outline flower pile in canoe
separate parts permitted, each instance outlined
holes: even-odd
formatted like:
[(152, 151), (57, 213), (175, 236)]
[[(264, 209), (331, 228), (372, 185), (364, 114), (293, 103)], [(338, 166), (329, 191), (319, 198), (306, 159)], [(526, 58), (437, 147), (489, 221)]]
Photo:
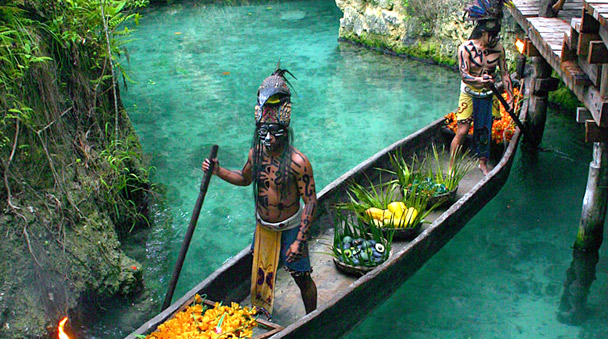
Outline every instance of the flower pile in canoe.
[(213, 339), (220, 338), (224, 339), (233, 338), (251, 338), (253, 329), (257, 326), (255, 316), (257, 312), (256, 308), (241, 307), (239, 304), (233, 302), (230, 306), (224, 306), (219, 303), (215, 303), (214, 307), (210, 308), (204, 305), (200, 296), (196, 294), (194, 303), (183, 311), (176, 313), (174, 317), (159, 325), (156, 331), (145, 337), (145, 339)]

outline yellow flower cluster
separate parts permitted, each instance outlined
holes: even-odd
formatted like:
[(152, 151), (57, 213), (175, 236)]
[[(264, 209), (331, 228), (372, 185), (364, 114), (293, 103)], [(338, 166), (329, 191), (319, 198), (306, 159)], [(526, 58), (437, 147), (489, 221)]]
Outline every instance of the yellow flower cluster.
[(179, 312), (172, 318), (159, 325), (156, 331), (146, 336), (146, 339), (208, 339), (251, 338), (253, 329), (258, 325), (254, 317), (257, 312), (255, 308), (242, 307), (238, 304), (233, 302), (230, 306), (223, 306), (216, 302), (213, 308), (206, 309), (202, 302), (200, 296), (196, 295), (194, 304), (188, 307), (185, 311)]

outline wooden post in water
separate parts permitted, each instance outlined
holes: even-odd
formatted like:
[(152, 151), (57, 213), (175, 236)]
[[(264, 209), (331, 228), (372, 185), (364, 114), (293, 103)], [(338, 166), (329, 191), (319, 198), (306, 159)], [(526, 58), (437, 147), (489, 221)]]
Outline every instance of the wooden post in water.
[(587, 186), (584, 197), (580, 224), (573, 251), (573, 259), (570, 267), (567, 272), (558, 313), (558, 318), (561, 322), (576, 324), (584, 320), (586, 301), (592, 283), (595, 279), (596, 267), (599, 260), (599, 252), (603, 239), (603, 231), (608, 203), (608, 142), (594, 142), (593, 155), (593, 160), (590, 164)]
[(529, 103), (527, 122), (529, 133), (524, 135), (523, 142), (531, 146), (536, 147), (540, 145), (543, 135), (545, 126), (547, 110), (548, 96), (549, 91), (557, 89), (558, 79), (551, 77), (552, 68), (542, 56), (536, 56), (532, 58), (533, 71), (534, 71), (531, 83), (531, 95)]
[(593, 160), (590, 164), (589, 171), (588, 180), (583, 202), (582, 212), (578, 235), (574, 245), (575, 249), (583, 251), (598, 250), (602, 244), (603, 238), (603, 231), (608, 203), (608, 142), (594, 142), (593, 153)]

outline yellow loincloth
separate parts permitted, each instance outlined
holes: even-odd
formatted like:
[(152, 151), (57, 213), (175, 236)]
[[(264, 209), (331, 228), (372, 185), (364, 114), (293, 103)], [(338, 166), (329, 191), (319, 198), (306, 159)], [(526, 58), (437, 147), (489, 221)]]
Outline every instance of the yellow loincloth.
[(492, 115), (497, 118), (501, 118), (500, 111), (500, 105), (498, 99), (494, 96), (493, 96), (491, 91), (486, 91), (480, 90), (465, 84), (461, 82), (461, 92), (459, 97), (458, 108), (456, 114), (457, 121), (467, 120), (472, 121), (473, 111), (474, 111), (473, 98), (477, 98), (481, 99), (485, 98), (492, 97)]
[(281, 232), (274, 231), (264, 228), (258, 223), (256, 226), (254, 246), (251, 286), (251, 301), (253, 306), (265, 308), (271, 315), (274, 301), (274, 292), (275, 278), (277, 273), (281, 247)]
[(272, 315), (275, 282), (278, 268), (282, 245), (281, 240), (282, 231), (294, 228), (300, 225), (303, 208), (301, 205), (298, 212), (283, 222), (275, 223), (266, 222), (257, 215), (257, 222), (254, 241), (254, 245), (251, 286), (251, 302), (253, 306), (262, 307)]

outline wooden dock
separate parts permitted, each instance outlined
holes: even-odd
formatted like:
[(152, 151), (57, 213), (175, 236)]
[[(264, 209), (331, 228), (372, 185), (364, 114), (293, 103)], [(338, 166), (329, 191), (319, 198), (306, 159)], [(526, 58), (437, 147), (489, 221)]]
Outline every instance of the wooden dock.
[(578, 122), (586, 122), (591, 135), (599, 135), (600, 140), (593, 139), (589, 141), (602, 141), (608, 132), (608, 89), (608, 0), (567, 0), (556, 18), (538, 17), (540, 0), (514, 0), (515, 7), (509, 9), (512, 15), (528, 36), (526, 52), (528, 56), (542, 56), (552, 67), (588, 110), (591, 121), (586, 119), (583, 114)]

